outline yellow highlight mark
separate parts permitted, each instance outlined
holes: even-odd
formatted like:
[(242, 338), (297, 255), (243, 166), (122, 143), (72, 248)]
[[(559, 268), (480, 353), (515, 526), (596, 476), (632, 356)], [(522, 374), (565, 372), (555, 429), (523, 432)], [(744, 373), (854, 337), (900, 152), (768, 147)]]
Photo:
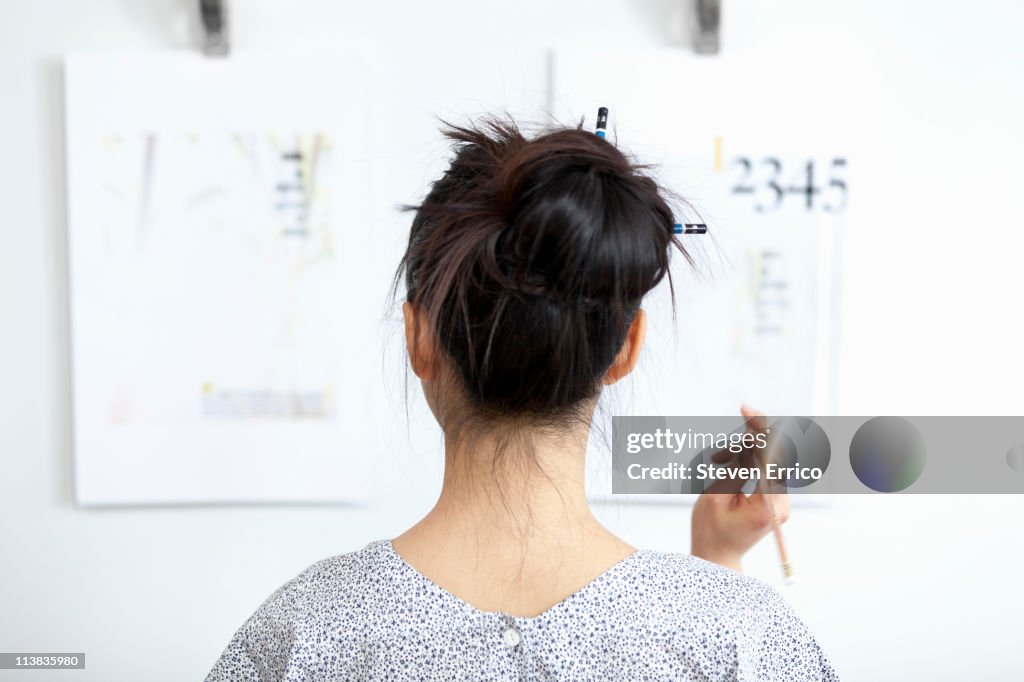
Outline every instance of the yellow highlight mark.
[(714, 168), (715, 172), (720, 172), (722, 169), (722, 138), (717, 135), (714, 139), (715, 152), (714, 155)]

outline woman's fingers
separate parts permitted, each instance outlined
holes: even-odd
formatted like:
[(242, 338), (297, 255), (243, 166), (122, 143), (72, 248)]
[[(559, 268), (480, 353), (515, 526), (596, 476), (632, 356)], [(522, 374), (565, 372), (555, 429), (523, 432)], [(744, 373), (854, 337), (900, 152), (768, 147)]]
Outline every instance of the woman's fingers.
[(736, 454), (724, 449), (712, 454), (711, 459), (712, 462), (718, 464), (724, 464), (730, 462)]
[[(748, 432), (755, 434), (768, 428), (767, 419), (765, 414), (745, 404), (741, 406), (741, 414), (745, 420)], [(736, 453), (727, 449), (719, 450), (711, 455), (711, 461), (717, 464), (724, 464), (730, 462), (738, 454), (740, 455), (741, 465), (744, 465), (742, 460), (750, 458), (752, 453), (746, 448), (740, 453)]]
[(788, 493), (767, 493), (766, 497), (771, 503), (773, 507), (775, 516), (779, 524), (785, 523), (790, 518), (790, 499)]
[[(755, 468), (760, 469), (760, 478), (755, 480), (762, 484), (760, 479), (766, 475), (764, 453), (762, 448), (756, 445), (752, 447), (745, 447), (737, 453), (727, 449), (719, 450), (710, 456), (711, 462), (728, 471), (733, 471), (743, 468)], [(725, 476), (706, 485), (704, 493), (733, 495), (740, 494), (742, 489), (749, 482), (747, 478), (732, 478)], [(748, 432), (756, 434), (768, 430), (767, 417), (761, 412), (744, 404), (741, 408), (741, 413), (745, 420)]]
[(750, 451), (753, 456), (753, 466), (757, 467), (760, 471), (762, 479), (759, 483), (758, 490), (762, 492), (773, 486), (764, 483), (767, 479), (768, 473), (767, 466), (770, 461), (774, 461), (771, 455), (775, 449), (767, 438), (769, 428), (767, 418), (764, 413), (743, 403), (740, 409), (742, 415), (746, 421), (748, 432), (755, 434), (764, 434), (764, 440), (766, 447), (755, 447)]
[(741, 415), (745, 418), (747, 426), (749, 432), (754, 433), (766, 430), (768, 425), (766, 415), (762, 412), (744, 404), (740, 407)]
[(752, 522), (759, 528), (763, 529), (772, 527), (773, 521), (781, 525), (788, 520), (790, 513), (790, 507), (788, 495), (783, 493), (768, 493), (756, 492), (748, 497)]

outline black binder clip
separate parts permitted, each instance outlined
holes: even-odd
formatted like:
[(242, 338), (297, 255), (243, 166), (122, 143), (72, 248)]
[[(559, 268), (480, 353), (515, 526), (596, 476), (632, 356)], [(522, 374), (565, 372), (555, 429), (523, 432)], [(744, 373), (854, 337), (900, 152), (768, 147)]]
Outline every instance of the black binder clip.
[(200, 16), (203, 32), (203, 52), (208, 56), (225, 56), (229, 54), (227, 11), (227, 0), (200, 0)]
[(693, 41), (695, 51), (700, 54), (717, 54), (719, 50), (720, 15), (721, 11), (721, 0), (692, 0), (694, 8), (694, 30)]

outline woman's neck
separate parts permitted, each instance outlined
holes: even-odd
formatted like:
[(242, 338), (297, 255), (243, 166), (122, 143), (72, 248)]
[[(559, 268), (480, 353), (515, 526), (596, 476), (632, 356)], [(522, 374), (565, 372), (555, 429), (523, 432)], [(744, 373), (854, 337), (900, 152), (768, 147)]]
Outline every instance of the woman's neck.
[(490, 535), (507, 544), (510, 538), (519, 538), (528, 542), (557, 541), (563, 536), (572, 537), (598, 524), (586, 500), (584, 480), (587, 432), (583, 426), (555, 434), (538, 431), (485, 435), (463, 440), (449, 440), (444, 449), (444, 478), (440, 496), (431, 514), (439, 514), (446, 522), (483, 539)]
[(635, 550), (598, 523), (587, 504), (584, 486), (584, 462), (588, 429), (583, 426), (555, 434), (538, 430), (501, 435), (493, 433), (471, 439), (450, 439), (446, 443), (444, 484), (436, 505), (418, 524), (394, 540), (395, 549), (420, 572), (480, 609), (513, 612), (538, 612), (564, 598)]

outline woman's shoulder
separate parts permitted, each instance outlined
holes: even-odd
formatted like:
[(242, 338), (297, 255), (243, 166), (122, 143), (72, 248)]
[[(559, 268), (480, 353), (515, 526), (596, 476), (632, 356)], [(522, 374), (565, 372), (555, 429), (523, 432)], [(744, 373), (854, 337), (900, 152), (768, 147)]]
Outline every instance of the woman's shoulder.
[(777, 589), (763, 581), (688, 554), (641, 550), (638, 570), (643, 576), (639, 578), (645, 597), (644, 601), (653, 612), (680, 619), (689, 625), (703, 617), (713, 617), (720, 623), (732, 623), (752, 633), (772, 623), (791, 621), (802, 630), (803, 625), (788, 602)]
[(260, 609), (264, 612), (276, 610), (293, 621), (308, 621), (320, 615), (329, 615), (335, 618), (343, 616), (339, 611), (340, 605), (354, 611), (363, 608), (368, 600), (373, 599), (390, 580), (386, 546), (387, 540), (377, 540), (356, 551), (331, 556), (317, 561), (307, 567), (276, 590)]
[(386, 540), (378, 540), (357, 551), (332, 556), (313, 563), (275, 590), (238, 629), (207, 677), (207, 681), (285, 679), (287, 667), (302, 666), (306, 642), (334, 641), (361, 631), (360, 623), (376, 610), (381, 585), (390, 579), (386, 562)]
[(760, 580), (690, 555), (643, 550), (636, 565), (645, 598), (636, 601), (645, 609), (645, 620), (655, 624), (665, 635), (684, 641), (714, 641), (725, 651), (736, 668), (754, 673), (757, 679), (811, 679), (837, 680), (835, 673), (813, 634), (784, 597), (774, 587)]
[(356, 551), (331, 556), (320, 560), (308, 566), (291, 580), (299, 593), (311, 593), (321, 590), (328, 590), (354, 588), (368, 584), (382, 577), (380, 567), (387, 554), (386, 547), (388, 540), (377, 540)]
[(778, 591), (764, 581), (740, 573), (689, 554), (648, 550), (641, 550), (638, 554), (639, 571), (642, 576), (642, 582), (660, 598), (687, 598), (687, 602), (704, 607), (716, 607), (742, 610), (746, 611), (786, 607), (786, 603)]

